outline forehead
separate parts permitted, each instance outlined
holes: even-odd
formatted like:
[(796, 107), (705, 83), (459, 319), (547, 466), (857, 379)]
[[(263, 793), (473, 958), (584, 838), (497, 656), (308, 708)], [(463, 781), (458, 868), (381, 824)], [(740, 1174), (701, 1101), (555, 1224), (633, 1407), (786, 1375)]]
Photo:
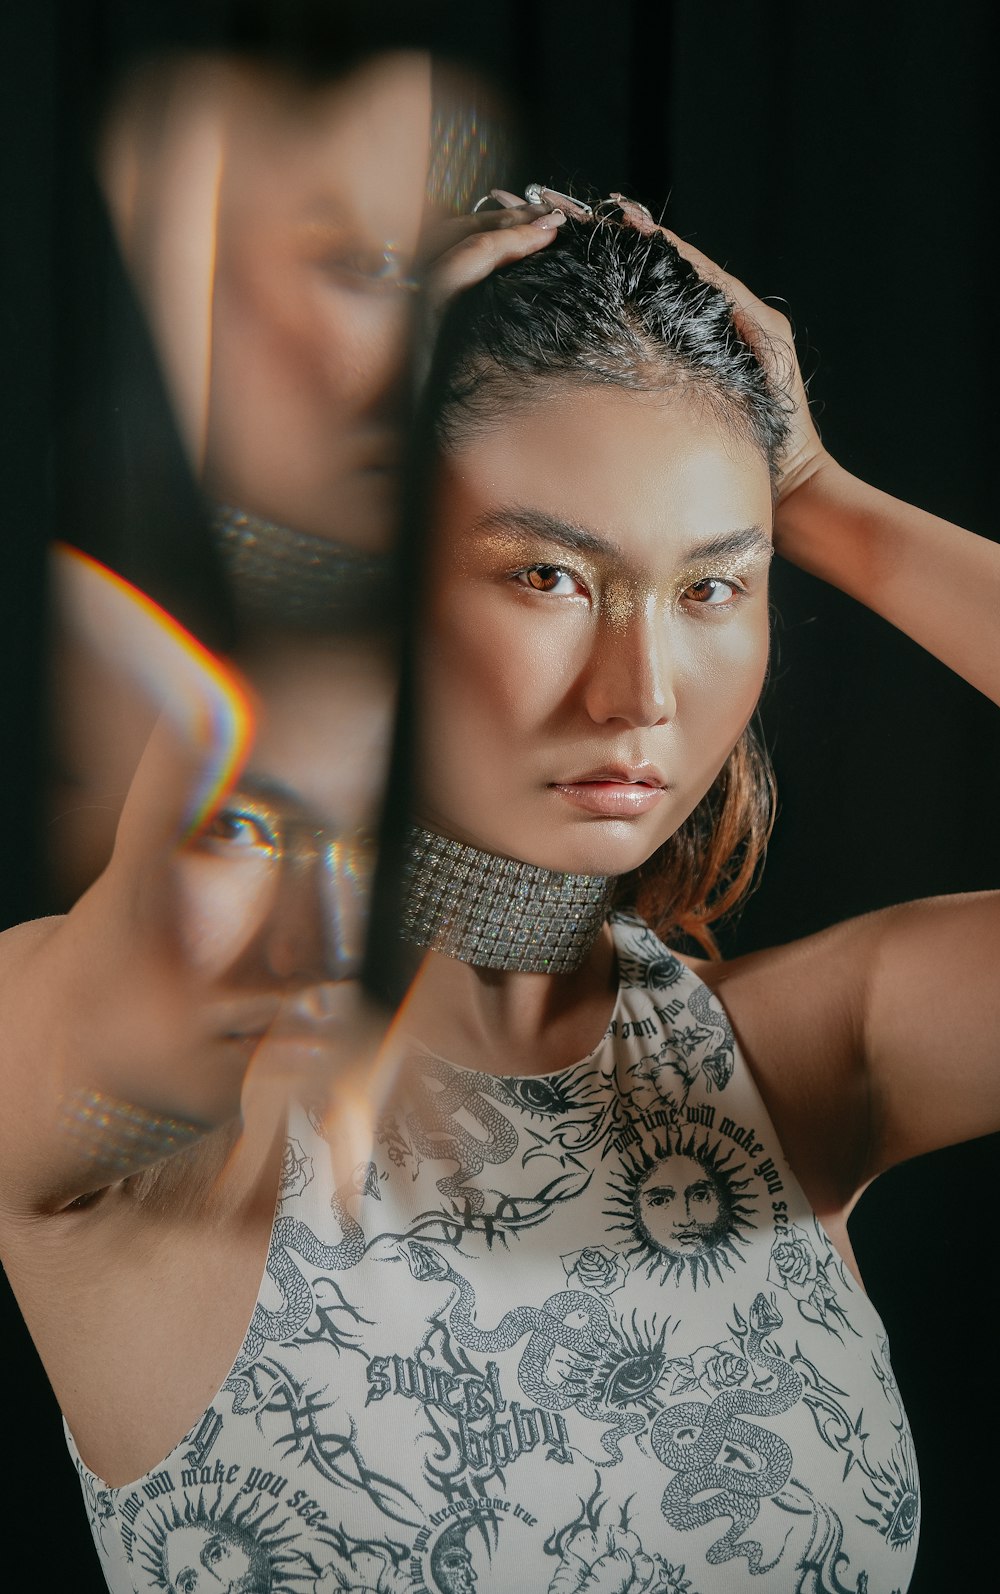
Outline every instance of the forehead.
[(650, 393), (563, 384), (532, 403), (517, 404), (501, 422), (460, 442), (445, 461), (444, 486), (447, 500), (464, 521), (514, 503), (587, 528), (617, 543), (631, 556), (652, 565), (702, 538), (753, 525), (770, 532), (772, 507), (770, 475), (760, 448), (740, 436), (691, 391)]
[(406, 247), (413, 247), (421, 221), (429, 152), (431, 101), (429, 58), (416, 54), (395, 54), (367, 63), (331, 87), (309, 89), (272, 74), (249, 73), (236, 78), (229, 107), (219, 213), (228, 224), (257, 228), (253, 248), (268, 244), (268, 230), (296, 229), (315, 232), (320, 241), (325, 233), (351, 226)]

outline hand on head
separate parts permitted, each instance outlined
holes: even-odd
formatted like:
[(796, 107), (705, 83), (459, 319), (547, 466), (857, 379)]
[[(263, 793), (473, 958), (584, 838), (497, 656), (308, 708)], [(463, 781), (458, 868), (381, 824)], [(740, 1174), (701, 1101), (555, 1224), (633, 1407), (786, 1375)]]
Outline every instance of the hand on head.
[(810, 412), (806, 388), (795, 348), (793, 327), (786, 316), (754, 294), (745, 284), (677, 234), (656, 222), (646, 206), (617, 193), (611, 195), (626, 221), (644, 234), (658, 232), (670, 241), (703, 279), (721, 288), (732, 305), (734, 325), (762, 363), (775, 387), (785, 394), (789, 404), (790, 435), (780, 462), (776, 490), (779, 504), (829, 460)]

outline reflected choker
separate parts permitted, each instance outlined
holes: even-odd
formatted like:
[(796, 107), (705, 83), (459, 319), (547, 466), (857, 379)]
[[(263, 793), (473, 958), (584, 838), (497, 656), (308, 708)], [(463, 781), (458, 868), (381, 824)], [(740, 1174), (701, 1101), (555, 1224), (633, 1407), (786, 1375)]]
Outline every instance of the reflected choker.
[(614, 877), (561, 873), (516, 860), (497, 856), (417, 827), (409, 835), (403, 875), (401, 932), (404, 939), (478, 967), (524, 972), (563, 973), (579, 969), (595, 942), (610, 907), (616, 881)]

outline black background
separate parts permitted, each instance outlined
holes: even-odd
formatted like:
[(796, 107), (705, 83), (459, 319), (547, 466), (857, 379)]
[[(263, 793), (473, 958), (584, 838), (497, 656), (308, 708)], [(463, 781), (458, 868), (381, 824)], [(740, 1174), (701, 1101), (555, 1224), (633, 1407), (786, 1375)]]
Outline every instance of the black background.
[[(994, 88), (986, 6), (883, 1), (881, 5), (623, 0), (596, 5), (547, 0), (423, 7), (415, 0), (410, 18), (510, 88), (525, 120), (525, 167), (511, 178), (627, 191), (664, 212), (670, 224), (763, 293), (788, 300), (825, 440), (845, 466), (883, 488), (987, 535), (995, 535), (995, 292), (986, 235), (995, 229)], [(779, 566), (774, 576), (775, 646), (763, 715), (779, 778), (781, 813), (762, 888), (723, 940), (728, 952), (790, 938), (876, 906), (928, 894), (1000, 886), (996, 831), (999, 760), (996, 710), (877, 618), (798, 571)], [(77, 209), (82, 111), (110, 60), (149, 41), (225, 40), (249, 13), (282, 37), (309, 27), (316, 6), (183, 6), (84, 0), (79, 4), (7, 4), (3, 15), (0, 150), (5, 238), (0, 291), (4, 571), (0, 587), (0, 776), (3, 924), (41, 911), (37, 793), (41, 763), (42, 553), (59, 520), (53, 436), (74, 376), (64, 353), (79, 295), (99, 304), (105, 271)], [(920, 1460), (925, 1514), (914, 1593), (984, 1587), (996, 1573), (983, 1436), (996, 1431), (997, 1140), (989, 1139), (896, 1169), (863, 1197), (851, 1225), (861, 1268), (888, 1329)], [(36, 1569), (18, 1582), (29, 1591), (102, 1589), (53, 1400), (15, 1309), (5, 1295), (2, 1314), (5, 1564), (23, 1542)], [(941, 973), (940, 1067), (948, 1070), (951, 994)]]

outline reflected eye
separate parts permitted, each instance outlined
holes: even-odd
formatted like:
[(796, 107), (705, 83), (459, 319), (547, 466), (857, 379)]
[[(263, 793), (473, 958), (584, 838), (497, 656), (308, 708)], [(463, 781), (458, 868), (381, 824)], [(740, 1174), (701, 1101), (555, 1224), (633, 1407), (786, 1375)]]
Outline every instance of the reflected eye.
[(399, 289), (415, 290), (417, 283), (400, 251), (388, 243), (382, 248), (370, 248), (346, 245), (323, 256), (322, 266), (329, 275), (351, 287), (376, 291)]
[(576, 577), (561, 567), (541, 564), (517, 572), (516, 579), (519, 584), (533, 591), (564, 596), (577, 594), (583, 590)]
[(217, 812), (203, 830), (199, 838), (200, 843), (212, 851), (230, 856), (276, 856), (280, 849), (280, 841), (272, 827), (259, 815), (243, 808), (227, 807)]
[(683, 593), (685, 600), (702, 607), (721, 607), (726, 606), (741, 595), (743, 590), (735, 581), (718, 578), (705, 578), (689, 586)]

